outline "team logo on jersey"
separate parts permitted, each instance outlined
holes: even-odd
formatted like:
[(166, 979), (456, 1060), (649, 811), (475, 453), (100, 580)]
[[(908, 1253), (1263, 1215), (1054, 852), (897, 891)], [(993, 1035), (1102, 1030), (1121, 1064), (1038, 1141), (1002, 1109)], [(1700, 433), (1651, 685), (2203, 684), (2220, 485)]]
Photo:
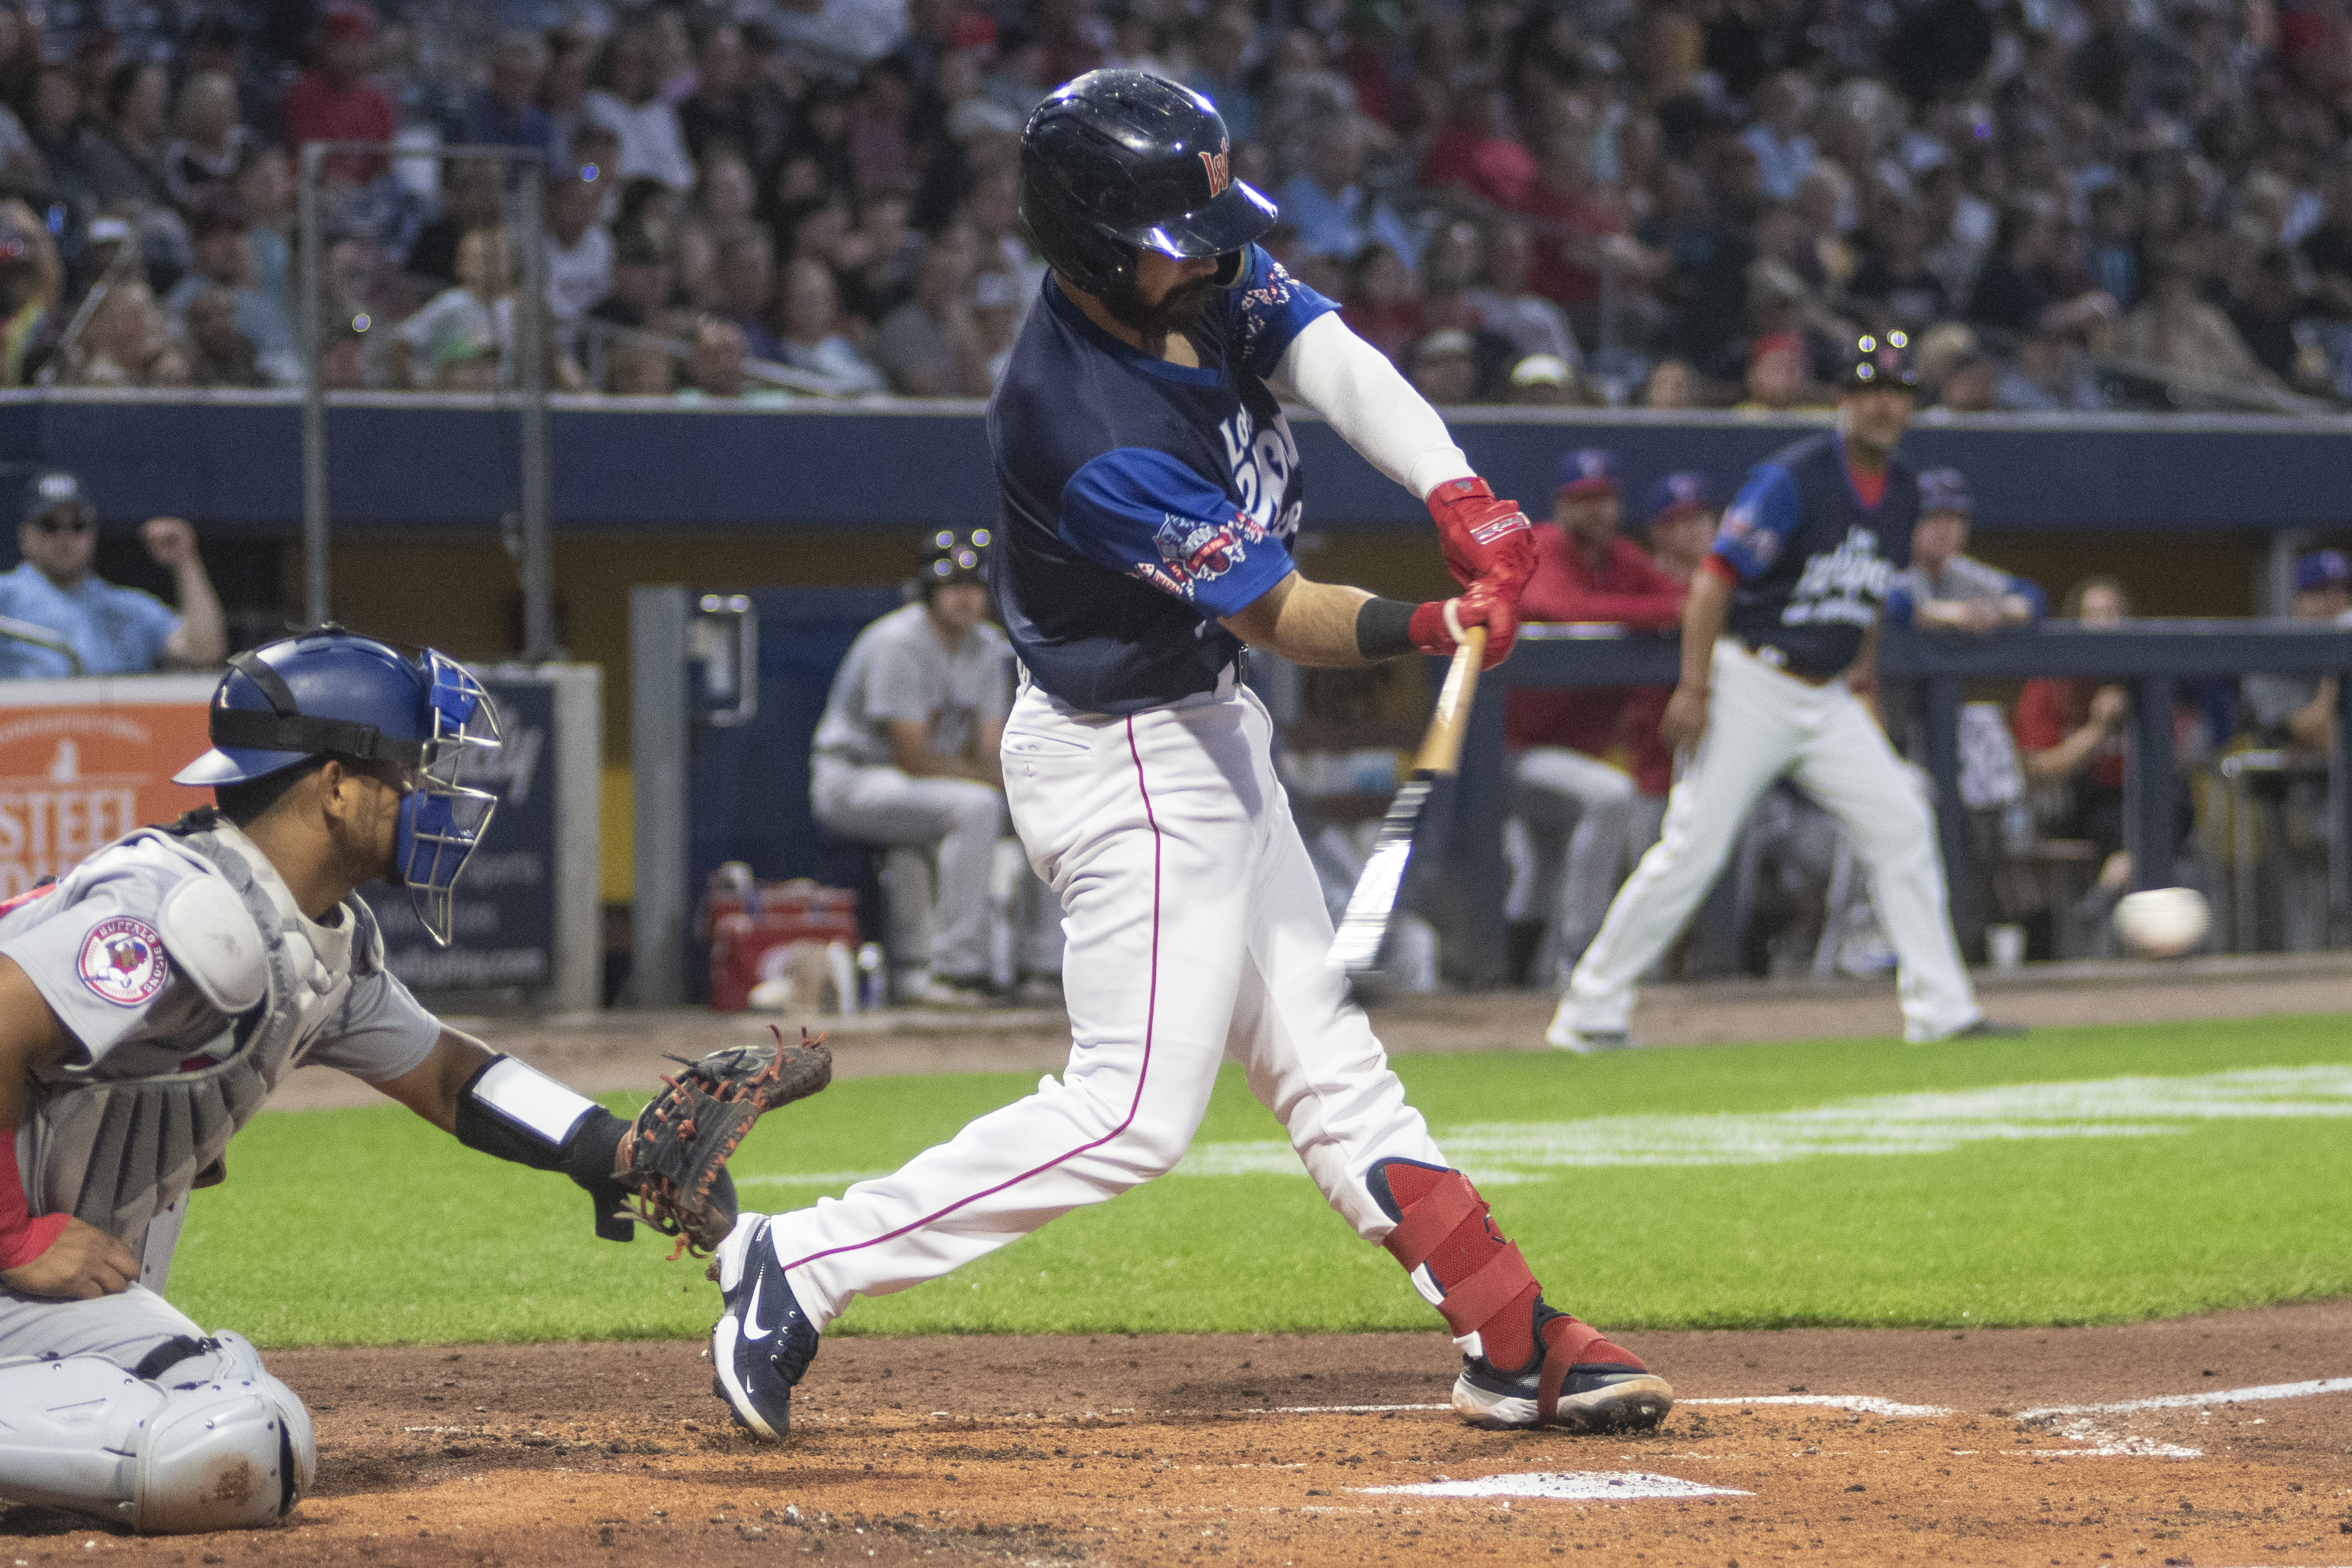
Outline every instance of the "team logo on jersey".
[[(1155, 545), (1162, 559), (1160, 573), (1177, 583), (1180, 594), (1189, 599), (1199, 585), (1223, 576), (1247, 559), (1246, 538), (1264, 536), (1240, 516), (1221, 524), (1206, 524), (1168, 514), (1155, 535)], [(1148, 562), (1136, 574), (1160, 586)]]
[(1777, 557), (1782, 541), (1771, 529), (1757, 528), (1752, 505), (1738, 503), (1725, 512), (1718, 532), (1717, 546), (1743, 554), (1759, 571), (1769, 567)]
[(119, 916), (99, 923), (86, 937), (79, 955), (78, 972), (86, 988), (101, 999), (117, 1006), (131, 1007), (143, 1004), (161, 991), (170, 979), (169, 959), (155, 928), (134, 917)]
[(1198, 154), (1204, 166), (1209, 184), (1210, 195), (1213, 199), (1225, 191), (1231, 183), (1229, 155), (1229, 143), (1213, 154), (1204, 151)]
[(1785, 625), (1841, 624), (1866, 627), (1875, 619), (1879, 603), (1885, 599), (1893, 575), (1893, 565), (1878, 555), (1875, 531), (1853, 527), (1835, 550), (1811, 556), (1781, 618)]

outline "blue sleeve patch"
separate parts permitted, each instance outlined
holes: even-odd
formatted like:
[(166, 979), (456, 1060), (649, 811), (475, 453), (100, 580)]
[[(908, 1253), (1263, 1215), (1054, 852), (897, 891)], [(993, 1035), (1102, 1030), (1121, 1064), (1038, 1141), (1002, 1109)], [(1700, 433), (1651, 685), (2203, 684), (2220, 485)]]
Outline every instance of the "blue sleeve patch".
[(1097, 564), (1134, 578), (1215, 618), (1230, 617), (1250, 605), (1294, 570), (1283, 543), (1255, 523), (1218, 486), (1166, 453), (1142, 448), (1118, 448), (1090, 460), (1073, 476), (1063, 493), (1059, 531), (1067, 542)]
[(1230, 329), (1239, 361), (1262, 380), (1269, 377), (1293, 340), (1314, 319), (1339, 308), (1338, 304), (1291, 277), (1264, 248), (1254, 244), (1248, 253), (1247, 274), (1229, 294)]
[(1793, 480), (1783, 467), (1769, 464), (1758, 465), (1724, 516), (1712, 551), (1733, 568), (1743, 580), (1753, 581), (1771, 568), (1800, 523), (1800, 500)]

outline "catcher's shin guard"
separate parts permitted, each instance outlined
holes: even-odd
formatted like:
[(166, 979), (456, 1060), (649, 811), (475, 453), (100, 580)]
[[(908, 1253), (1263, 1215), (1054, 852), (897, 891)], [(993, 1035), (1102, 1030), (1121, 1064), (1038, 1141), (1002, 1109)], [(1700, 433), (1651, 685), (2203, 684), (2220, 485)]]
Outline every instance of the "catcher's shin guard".
[(1580, 1432), (1654, 1427), (1672, 1406), (1672, 1389), (1636, 1356), (1605, 1339), (1596, 1329), (1548, 1305), (1518, 1248), (1496, 1232), (1487, 1206), (1464, 1174), (1402, 1158), (1377, 1162), (1367, 1181), (1374, 1198), (1397, 1223), (1382, 1242), (1447, 1320), (1465, 1356), (1452, 1402), (1465, 1419), (1496, 1427), (1557, 1426)]

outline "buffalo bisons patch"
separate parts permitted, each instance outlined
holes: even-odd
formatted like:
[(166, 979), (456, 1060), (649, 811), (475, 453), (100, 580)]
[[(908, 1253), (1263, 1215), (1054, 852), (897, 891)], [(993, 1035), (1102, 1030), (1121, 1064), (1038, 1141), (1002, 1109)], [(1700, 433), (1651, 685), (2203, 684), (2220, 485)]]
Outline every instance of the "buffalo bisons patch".
[(156, 929), (141, 920), (124, 916), (105, 920), (92, 929), (82, 945), (78, 962), (79, 974), (88, 989), (105, 1001), (123, 1008), (142, 1005), (155, 997), (169, 980), (169, 961)]

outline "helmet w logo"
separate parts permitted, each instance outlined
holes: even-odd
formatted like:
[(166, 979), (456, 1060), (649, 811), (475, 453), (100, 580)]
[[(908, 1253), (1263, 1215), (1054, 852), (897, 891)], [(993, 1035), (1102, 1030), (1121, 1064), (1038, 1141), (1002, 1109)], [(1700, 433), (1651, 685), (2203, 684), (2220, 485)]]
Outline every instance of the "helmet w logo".
[(1222, 148), (1216, 153), (1202, 152), (1198, 154), (1207, 173), (1210, 197), (1213, 198), (1223, 193), (1231, 184), (1228, 150)]

